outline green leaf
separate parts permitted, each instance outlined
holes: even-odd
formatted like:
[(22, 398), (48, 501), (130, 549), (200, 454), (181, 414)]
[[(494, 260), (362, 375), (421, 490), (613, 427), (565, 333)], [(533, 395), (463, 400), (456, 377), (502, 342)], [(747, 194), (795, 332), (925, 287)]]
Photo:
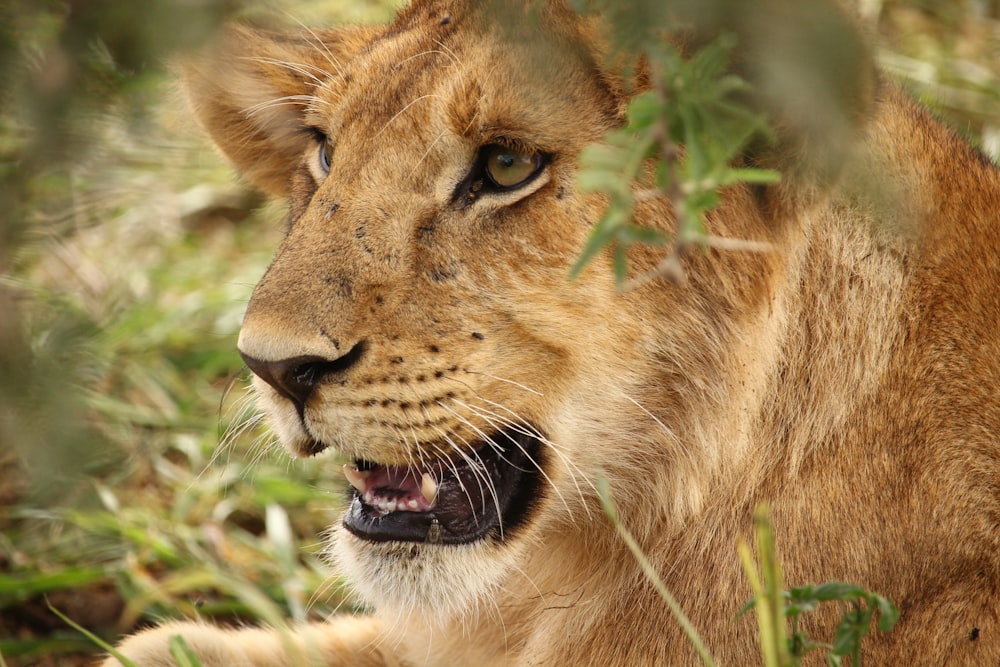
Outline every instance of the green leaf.
[(23, 639), (15, 638), (0, 638), (0, 667), (5, 667), (4, 656), (23, 658), (16, 664), (36, 664), (36, 661), (28, 662), (24, 658), (43, 658), (51, 660), (57, 656), (93, 652), (94, 644), (74, 630), (72, 635), (59, 632), (48, 632), (43, 636)]
[(900, 617), (900, 613), (898, 609), (891, 600), (878, 595), (873, 595), (879, 610), (878, 630), (882, 632), (889, 632), (894, 628)]
[(628, 105), (628, 130), (635, 132), (645, 129), (655, 124), (665, 113), (665, 108), (651, 92), (647, 91), (636, 96)]
[(838, 600), (847, 601), (865, 597), (868, 592), (861, 586), (839, 582), (827, 582), (816, 586), (813, 590), (813, 594), (817, 600), (824, 601)]
[(748, 602), (737, 612), (736, 617), (738, 618), (744, 615), (749, 611), (754, 608), (757, 604), (757, 596), (752, 596)]
[(107, 573), (103, 569), (91, 567), (70, 567), (57, 572), (42, 572), (18, 574), (5, 574), (0, 577), (0, 608), (7, 606), (8, 595), (11, 602), (17, 602), (26, 598), (56, 590), (72, 588), (81, 588), (107, 577)]
[(631, 245), (636, 244), (663, 245), (669, 241), (669, 237), (663, 233), (657, 230), (635, 225), (624, 225), (618, 230), (617, 239), (620, 243)]
[(816, 600), (802, 600), (804, 601), (787, 604), (785, 612), (786, 616), (791, 617), (797, 616), (807, 612), (815, 611), (818, 605)]
[(781, 173), (775, 170), (764, 169), (738, 168), (738, 169), (728, 169), (723, 176), (722, 183), (726, 185), (742, 182), (753, 184), (767, 185), (779, 183), (781, 180)]
[(584, 169), (579, 172), (576, 179), (578, 188), (584, 192), (610, 192), (619, 187), (620, 177), (608, 171), (603, 171), (595, 169)]
[(838, 626), (835, 636), (832, 650), (832, 654), (844, 656), (856, 654), (860, 649), (860, 641), (868, 634), (871, 615), (871, 611), (867, 612), (855, 604), (852, 609), (844, 614)]
[(613, 268), (616, 284), (620, 285), (624, 284), (628, 276), (627, 259), (625, 246), (619, 244), (615, 246), (613, 256)]
[(582, 252), (570, 270), (570, 280), (577, 278), (588, 263), (609, 244), (616, 234), (617, 228), (623, 224), (629, 215), (627, 211), (609, 209), (600, 223), (593, 230)]

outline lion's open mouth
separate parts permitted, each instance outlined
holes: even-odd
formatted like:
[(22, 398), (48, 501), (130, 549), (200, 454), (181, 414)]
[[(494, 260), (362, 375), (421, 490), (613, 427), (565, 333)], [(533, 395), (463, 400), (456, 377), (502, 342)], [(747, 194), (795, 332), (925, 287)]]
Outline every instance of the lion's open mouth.
[(441, 459), (412, 466), (387, 466), (359, 460), (354, 467), (345, 466), (345, 473), (353, 488), (353, 499), (343, 521), (345, 527), (356, 536), (371, 541), (396, 541), (459, 544), (473, 542), (491, 535), (501, 540), (521, 524), (538, 497), (541, 476), (542, 449), (538, 438), (526, 432), (506, 430), (495, 434), (473, 451), (447, 459)]

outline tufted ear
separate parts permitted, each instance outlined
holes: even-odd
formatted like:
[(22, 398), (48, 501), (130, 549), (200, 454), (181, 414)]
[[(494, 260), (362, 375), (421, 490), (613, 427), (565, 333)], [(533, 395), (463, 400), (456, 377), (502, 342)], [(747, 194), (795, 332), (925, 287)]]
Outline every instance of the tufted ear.
[(221, 150), (252, 183), (273, 194), (288, 196), (291, 170), (314, 136), (304, 122), (304, 111), (316, 86), (374, 38), (375, 28), (353, 26), (295, 34), (278, 34), (240, 26), (229, 26), (212, 49), (180, 63), (183, 84), (196, 117)]

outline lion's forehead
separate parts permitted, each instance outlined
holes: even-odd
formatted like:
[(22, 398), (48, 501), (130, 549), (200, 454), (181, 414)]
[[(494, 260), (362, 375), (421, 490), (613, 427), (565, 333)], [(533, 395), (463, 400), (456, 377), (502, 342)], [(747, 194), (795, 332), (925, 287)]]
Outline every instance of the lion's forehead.
[(517, 138), (544, 152), (568, 152), (600, 137), (607, 127), (605, 110), (608, 96), (591, 64), (543, 32), (533, 41), (511, 41), (506, 31), (463, 29), (461, 25), (443, 36), (421, 29), (392, 31), (347, 63), (343, 63), (318, 92), (312, 114), (325, 121), (323, 129), (333, 137), (338, 148), (349, 152), (355, 168), (358, 160), (381, 161), (387, 156), (404, 168), (406, 155), (434, 165), (435, 159), (462, 149), (470, 155), (455, 156), (460, 160), (470, 158), (475, 148), (500, 136)]

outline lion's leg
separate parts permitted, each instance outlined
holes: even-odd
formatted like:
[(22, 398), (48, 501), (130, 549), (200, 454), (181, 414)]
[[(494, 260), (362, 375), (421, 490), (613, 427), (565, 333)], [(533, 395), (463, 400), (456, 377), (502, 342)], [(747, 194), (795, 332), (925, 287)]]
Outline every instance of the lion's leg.
[[(353, 667), (387, 667), (401, 665), (380, 644), (380, 623), (373, 618), (345, 616), (334, 618), (330, 622), (313, 624), (286, 631), (256, 628), (230, 630), (192, 622), (170, 623), (141, 632), (125, 640), (118, 648), (121, 653), (142, 667), (173, 667), (177, 664), (171, 655), (170, 644), (172, 638), (180, 635), (204, 667), (228, 667), (238, 665), (242, 667), (289, 667), (308, 666), (337, 667), (349, 665)], [(108, 658), (101, 667), (119, 667), (119, 662), (114, 658)]]

